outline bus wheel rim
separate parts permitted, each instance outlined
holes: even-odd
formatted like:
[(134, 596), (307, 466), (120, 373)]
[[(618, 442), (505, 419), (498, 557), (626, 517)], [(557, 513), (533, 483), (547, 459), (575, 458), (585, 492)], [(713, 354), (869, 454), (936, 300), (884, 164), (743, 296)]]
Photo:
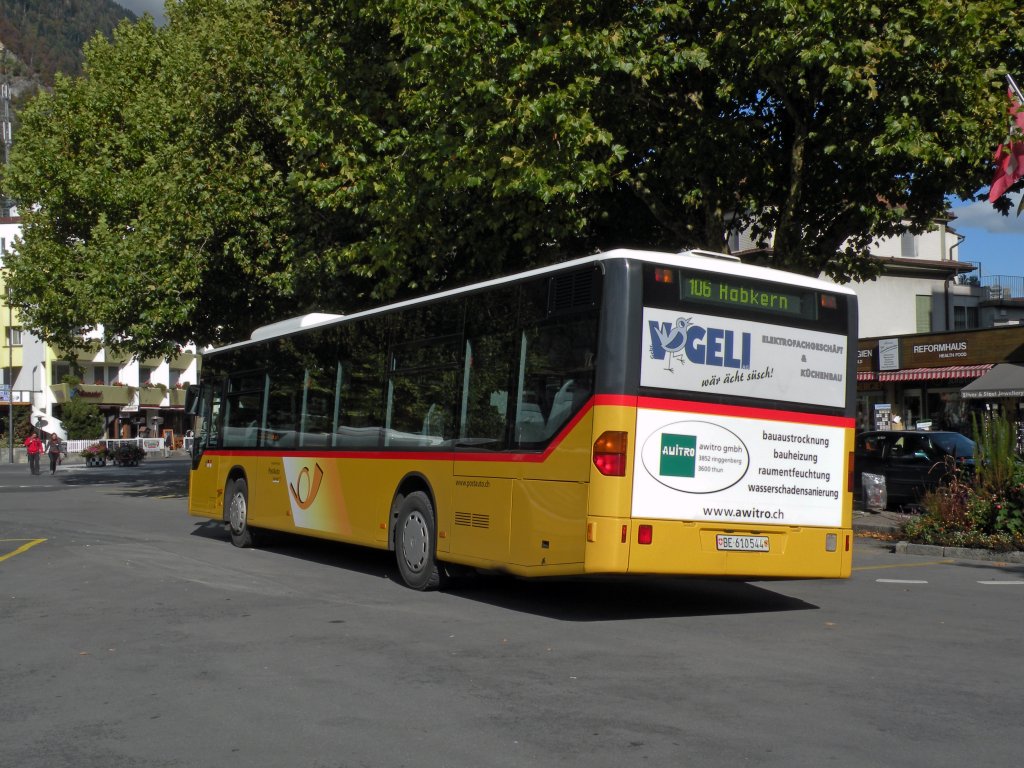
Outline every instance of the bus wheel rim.
[(246, 522), (246, 504), (244, 499), (240, 494), (233, 497), (229, 510), (229, 523), (233, 532), (237, 533), (241, 533), (244, 529)]
[(408, 516), (404, 524), (402, 540), (403, 550), (403, 557), (407, 565), (412, 572), (418, 573), (424, 569), (427, 558), (428, 535), (426, 521), (420, 513), (414, 512)]

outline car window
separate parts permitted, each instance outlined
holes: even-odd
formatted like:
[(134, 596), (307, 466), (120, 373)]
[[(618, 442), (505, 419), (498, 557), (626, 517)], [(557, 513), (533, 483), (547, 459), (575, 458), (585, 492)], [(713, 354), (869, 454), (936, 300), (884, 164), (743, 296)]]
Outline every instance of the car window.
[(892, 450), (890, 455), (894, 458), (911, 459), (927, 459), (935, 461), (941, 461), (945, 453), (933, 443), (930, 435), (905, 433), (895, 439)]
[(884, 435), (871, 434), (859, 435), (856, 442), (855, 451), (856, 454), (863, 457), (880, 459), (883, 455), (884, 448), (886, 441)]
[(973, 458), (976, 444), (972, 440), (958, 433), (942, 433), (933, 436), (933, 440), (942, 451), (947, 454), (953, 455), (959, 458)]
[(931, 442), (928, 436), (920, 435), (905, 435), (902, 439), (902, 452), (904, 456), (910, 456), (920, 458), (934, 458), (942, 454), (940, 453)]

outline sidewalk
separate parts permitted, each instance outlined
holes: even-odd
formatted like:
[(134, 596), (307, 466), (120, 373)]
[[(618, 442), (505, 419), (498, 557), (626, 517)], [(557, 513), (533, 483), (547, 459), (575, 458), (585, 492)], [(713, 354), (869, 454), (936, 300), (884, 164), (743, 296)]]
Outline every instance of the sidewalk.
[(898, 513), (893, 511), (872, 512), (867, 510), (855, 508), (853, 512), (853, 527), (855, 532), (890, 533), (898, 532), (902, 524), (909, 519), (911, 515)]

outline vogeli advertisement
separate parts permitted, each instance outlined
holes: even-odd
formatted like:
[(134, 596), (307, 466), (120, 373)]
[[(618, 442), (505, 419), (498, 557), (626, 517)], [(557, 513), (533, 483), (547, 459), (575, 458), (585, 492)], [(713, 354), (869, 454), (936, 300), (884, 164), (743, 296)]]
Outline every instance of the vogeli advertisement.
[(770, 324), (741, 321), (729, 318), (645, 307), (643, 315), (644, 350), (641, 366), (641, 384), (645, 386), (723, 394), (836, 407), (845, 406), (847, 341), (845, 336)]
[[(853, 420), (788, 412), (771, 407), (761, 408), (642, 398), (637, 417), (637, 448), (635, 457), (633, 513), (636, 517), (743, 524), (841, 526), (846, 453), (844, 439)], [(801, 402), (842, 407), (845, 403), (846, 337), (774, 325), (734, 321), (726, 318), (645, 308), (644, 319), (645, 346), (640, 378), (643, 385), (680, 390), (706, 391), (787, 402)]]

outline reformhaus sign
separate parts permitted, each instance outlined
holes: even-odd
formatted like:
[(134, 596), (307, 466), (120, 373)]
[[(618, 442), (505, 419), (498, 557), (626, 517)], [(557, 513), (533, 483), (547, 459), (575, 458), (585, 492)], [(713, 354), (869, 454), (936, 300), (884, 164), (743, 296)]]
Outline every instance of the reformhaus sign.
[[(899, 368), (903, 369), (985, 364), (1004, 362), (1024, 362), (1024, 326), (984, 329), (946, 333), (919, 334), (899, 337)], [(861, 340), (858, 345), (858, 371), (880, 371), (878, 359), (879, 338)]]

